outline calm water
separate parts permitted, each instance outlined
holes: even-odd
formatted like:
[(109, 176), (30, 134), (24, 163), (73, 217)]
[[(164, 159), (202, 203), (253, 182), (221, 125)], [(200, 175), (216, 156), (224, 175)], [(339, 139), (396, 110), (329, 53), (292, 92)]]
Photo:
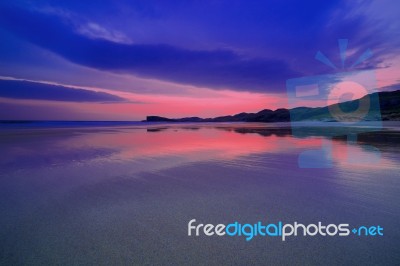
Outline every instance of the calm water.
[[(86, 126), (4, 126), (0, 132), (0, 264), (44, 265), (181, 264), (219, 265), (224, 264), (248, 265), (255, 264), (299, 264), (400, 265), (400, 259), (400, 129), (399, 124), (392, 123), (376, 132), (359, 128), (316, 127), (304, 126), (292, 130), (283, 124), (210, 124)], [(247, 243), (243, 237), (187, 237), (187, 222), (194, 218), (200, 223), (228, 223), (236, 221), (244, 223), (266, 222), (343, 223), (358, 225), (380, 225), (384, 227), (384, 237), (290, 237), (284, 242), (274, 237), (256, 237)], [(300, 168), (301, 160), (313, 163), (313, 167), (323, 165), (327, 168)], [(342, 135), (358, 136), (356, 141), (348, 141)], [(330, 148), (319, 152), (320, 147)]]

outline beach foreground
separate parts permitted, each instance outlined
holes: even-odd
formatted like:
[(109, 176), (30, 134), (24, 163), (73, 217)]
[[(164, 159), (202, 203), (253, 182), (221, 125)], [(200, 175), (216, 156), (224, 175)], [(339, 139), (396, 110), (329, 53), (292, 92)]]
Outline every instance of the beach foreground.
[[(350, 143), (338, 134), (331, 138), (322, 127), (306, 126), (298, 135), (286, 124), (237, 124), (233, 123), (195, 124), (142, 124), (138, 125), (45, 127), (4, 127), (0, 133), (0, 145), (3, 155), (0, 159), (0, 264), (26, 265), (131, 264), (241, 265), (264, 264), (276, 265), (285, 264), (321, 265), (339, 264), (362, 265), (398, 265), (400, 261), (400, 177), (399, 168), (400, 124), (393, 123), (377, 131), (361, 132), (357, 141)], [(247, 223), (265, 222), (340, 223), (384, 226), (384, 236), (368, 237), (351, 236), (347, 237), (290, 237), (285, 241), (272, 237), (255, 237), (249, 242), (244, 237), (188, 236), (188, 222), (194, 218), (199, 223), (226, 224), (236, 221)], [(331, 166), (322, 168), (299, 168), (299, 154), (310, 149), (318, 149), (327, 140), (332, 140)]]

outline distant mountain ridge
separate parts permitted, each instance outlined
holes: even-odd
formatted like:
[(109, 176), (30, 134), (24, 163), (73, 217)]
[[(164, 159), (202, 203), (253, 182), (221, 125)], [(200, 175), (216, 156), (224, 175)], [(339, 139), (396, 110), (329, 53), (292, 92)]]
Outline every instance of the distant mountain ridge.
[[(301, 121), (337, 121), (337, 117), (332, 117), (330, 110), (339, 108), (344, 116), (340, 117), (340, 121), (349, 121), (360, 120), (371, 121), (381, 119), (385, 121), (389, 120), (400, 121), (400, 90), (396, 91), (384, 92), (377, 92), (372, 94), (366, 95), (362, 98), (332, 105), (323, 107), (318, 107), (314, 108), (310, 107), (298, 107), (291, 109), (280, 108), (275, 110), (265, 109), (255, 113), (246, 113), (244, 112), (233, 115), (223, 116), (212, 118), (189, 117), (181, 118), (167, 118), (159, 116), (147, 116), (145, 121), (148, 122), (278, 122)], [(376, 96), (380, 97), (379, 98), (380, 113), (371, 111), (366, 116), (358, 114), (355, 110), (357, 110), (360, 102), (365, 101), (367, 96), (371, 99), (377, 99)]]

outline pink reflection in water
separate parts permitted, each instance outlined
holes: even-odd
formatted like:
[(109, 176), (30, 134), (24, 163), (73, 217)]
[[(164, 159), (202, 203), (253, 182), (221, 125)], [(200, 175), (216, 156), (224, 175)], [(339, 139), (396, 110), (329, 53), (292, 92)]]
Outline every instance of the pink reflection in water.
[(255, 133), (238, 133), (235, 128), (227, 127), (222, 128), (208, 127), (190, 127), (168, 126), (163, 128), (147, 128), (122, 129), (105, 132), (89, 133), (85, 133), (75, 137), (64, 144), (70, 147), (78, 148), (87, 147), (93, 147), (105, 149), (112, 149), (116, 151), (112, 156), (112, 159), (129, 160), (148, 157), (177, 156), (198, 160), (217, 159), (230, 160), (242, 156), (261, 153), (278, 153), (296, 149), (317, 148), (321, 143), (321, 138), (305, 138), (301, 139), (292, 137), (289, 129), (283, 134), (272, 133), (269, 135), (263, 135)]
[[(228, 124), (174, 125), (169, 125), (89, 128), (51, 129), (26, 131), (23, 135), (7, 134), (3, 147), (8, 156), (2, 159), (0, 163), (7, 164), (18, 163), (17, 167), (21, 167), (24, 162), (34, 161), (36, 165), (42, 164), (47, 165), (70, 161), (77, 161), (87, 163), (98, 160), (111, 163), (115, 161), (123, 162), (138, 162), (142, 159), (150, 159), (148, 167), (154, 170), (158, 164), (166, 161), (170, 162), (169, 166), (190, 162), (219, 160), (227, 162), (250, 155), (257, 155), (254, 162), (248, 162), (252, 165), (267, 165), (272, 155), (278, 160), (284, 160), (290, 167), (298, 168), (296, 156), (307, 150), (319, 150), (326, 141), (332, 141), (331, 150), (326, 155), (328, 160), (333, 159), (333, 167), (346, 168), (386, 167), (395, 164), (393, 159), (377, 156), (375, 151), (356, 144), (350, 144), (345, 140), (329, 140), (322, 136), (293, 137), (290, 128), (273, 128), (263, 124), (232, 125)], [(159, 160), (155, 163), (152, 159)]]

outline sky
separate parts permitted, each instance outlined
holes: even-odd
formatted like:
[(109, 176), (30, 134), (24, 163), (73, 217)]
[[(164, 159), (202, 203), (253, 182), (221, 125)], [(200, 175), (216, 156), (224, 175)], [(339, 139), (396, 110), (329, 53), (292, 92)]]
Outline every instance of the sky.
[[(224, 0), (202, 1), (101, 0), (97, 1), (18, 0), (0, 2), (0, 120), (143, 120), (148, 114), (170, 117), (183, 117), (190, 116), (209, 117), (289, 107), (287, 80), (318, 77), (331, 86), (340, 83), (344, 72), (347, 78), (363, 70), (374, 74), (375, 90), (394, 90), (400, 87), (400, 2), (395, 0), (369, 1), (264, 1)], [(347, 40), (341, 54), (338, 40)], [(311, 105), (300, 100), (297, 105)], [(355, 92), (354, 97), (362, 94)]]

